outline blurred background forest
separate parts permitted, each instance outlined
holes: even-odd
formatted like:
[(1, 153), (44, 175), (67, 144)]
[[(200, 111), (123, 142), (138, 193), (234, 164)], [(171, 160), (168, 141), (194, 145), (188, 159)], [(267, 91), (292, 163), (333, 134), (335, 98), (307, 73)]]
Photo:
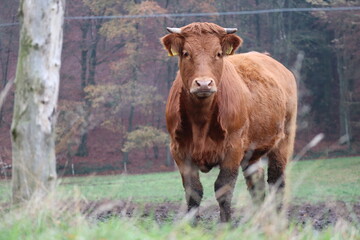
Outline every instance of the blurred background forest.
[[(340, 7), (360, 7), (359, 1), (331, 0), (230, 0), (217, 1), (213, 0), (155, 0), (151, 1), (133, 0), (71, 0), (66, 3), (59, 102), (56, 150), (58, 171), (60, 175), (99, 173), (141, 173), (173, 170), (174, 166), (168, 150), (168, 137), (166, 132), (164, 112), (167, 95), (177, 70), (177, 57), (168, 57), (159, 40), (166, 33), (166, 27), (181, 27), (195, 21), (213, 22), (225, 27), (235, 27), (239, 29), (237, 34), (245, 40), (243, 46), (238, 52), (258, 51), (267, 52), (293, 71), (297, 77), (299, 90), (299, 113), (295, 155), (317, 134), (324, 133), (326, 137), (319, 145), (307, 152), (305, 158), (317, 158), (359, 155), (360, 149), (360, 10), (344, 11), (300, 11), (240, 14), (250, 10), (293, 8)], [(0, 4), (0, 91), (15, 77), (19, 38), (19, 26), (17, 16), (19, 0), (2, 0)], [(10, 129), (13, 107), (14, 92), (12, 88), (0, 113), (0, 167), (3, 175), (11, 164), (11, 150)], [(216, 13), (220, 14), (200, 15), (194, 13)], [(162, 15), (157, 17), (147, 17), (155, 14)], [(179, 15), (173, 16), (163, 16), (174, 13)]]

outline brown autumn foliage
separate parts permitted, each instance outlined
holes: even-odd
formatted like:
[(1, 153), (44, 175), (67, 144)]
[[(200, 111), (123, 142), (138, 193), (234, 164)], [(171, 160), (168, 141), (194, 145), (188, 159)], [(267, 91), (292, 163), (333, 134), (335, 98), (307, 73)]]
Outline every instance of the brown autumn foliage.
[[(138, 18), (108, 18), (73, 20), (66, 20), (65, 24), (59, 109), (57, 146), (59, 165), (63, 164), (62, 157), (72, 155), (76, 164), (90, 166), (94, 166), (92, 172), (99, 166), (112, 166), (120, 171), (123, 151), (132, 133), (140, 137), (139, 129), (151, 129), (160, 136), (166, 133), (164, 118), (164, 103), (177, 70), (176, 58), (169, 58), (159, 43), (159, 38), (166, 33), (166, 27), (180, 27), (195, 21), (210, 21), (226, 27), (238, 27), (238, 34), (245, 40), (241, 52), (254, 50), (267, 52), (290, 68), (294, 66), (299, 52), (304, 52), (299, 79), (304, 90), (299, 104), (311, 107), (303, 112), (301, 118), (306, 123), (297, 133), (296, 153), (319, 132), (325, 132), (324, 142), (307, 154), (311, 157), (323, 157), (325, 152), (331, 156), (359, 154), (360, 114), (358, 104), (360, 100), (359, 71), (358, 65), (360, 60), (359, 45), (359, 11), (339, 11), (337, 12), (303, 12), (267, 14)], [(328, 6), (358, 6), (357, 1), (331, 1), (331, 5), (327, 1), (299, 0), (262, 2), (258, 0), (224, 1), (207, 0), (197, 1), (193, 0), (175, 1), (163, 0), (149, 1), (135, 0), (131, 1), (113, 0), (74, 0), (67, 3), (66, 16), (109, 16), (144, 15), (176, 13), (217, 12), (235, 12), (244, 10)], [(1, 90), (14, 74), (16, 63), (19, 25), (0, 27), (0, 84)], [(150, 145), (139, 146), (133, 151), (129, 151), (129, 172), (158, 171), (156, 167), (166, 162), (166, 142), (157, 141), (159, 157), (144, 158), (150, 151), (154, 151)], [(0, 113), (0, 147), (10, 149), (9, 129), (11, 121), (13, 96), (10, 92)], [(19, 1), (4, 0), (4, 8), (0, 8), (0, 24), (16, 22), (16, 11)], [(75, 156), (82, 142), (88, 147), (89, 155), (83, 157)], [(6, 150), (1, 150), (0, 155), (4, 162), (11, 163), (11, 157)], [(148, 161), (154, 161), (153, 168), (144, 171), (142, 163)], [(349, 133), (349, 141), (343, 141), (344, 145), (337, 144), (338, 139)], [(147, 142), (145, 136), (141, 141)]]

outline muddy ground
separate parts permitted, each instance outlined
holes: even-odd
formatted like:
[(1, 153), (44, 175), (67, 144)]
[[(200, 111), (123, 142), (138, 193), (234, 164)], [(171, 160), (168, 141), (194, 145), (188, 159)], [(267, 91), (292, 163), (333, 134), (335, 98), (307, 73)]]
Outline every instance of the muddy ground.
[[(168, 202), (156, 204), (152, 203), (144, 204), (137, 204), (130, 202), (107, 200), (88, 202), (82, 204), (82, 212), (89, 218), (102, 221), (114, 216), (125, 217), (150, 217), (160, 224), (176, 221), (184, 217), (186, 206), (176, 203)], [(290, 222), (300, 225), (304, 225), (309, 222), (317, 231), (333, 225), (340, 220), (344, 220), (360, 226), (360, 202), (354, 203), (346, 203), (339, 200), (334, 202), (327, 202), (315, 204), (307, 203), (304, 204), (290, 205), (287, 212), (287, 216)], [(219, 218), (219, 209), (217, 205), (200, 207), (199, 221), (204, 223), (209, 222), (217, 222)], [(233, 207), (233, 223), (240, 224), (245, 221), (244, 219), (248, 212), (245, 207), (239, 208)]]

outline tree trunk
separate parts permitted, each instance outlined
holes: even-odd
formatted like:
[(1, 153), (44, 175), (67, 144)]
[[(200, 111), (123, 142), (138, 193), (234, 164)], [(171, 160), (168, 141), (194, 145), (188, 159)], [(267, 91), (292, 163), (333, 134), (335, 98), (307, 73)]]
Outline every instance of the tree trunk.
[[(82, 134), (81, 138), (79, 139), (81, 140), (79, 146), (75, 155), (80, 157), (84, 157), (88, 156), (89, 153), (87, 145), (88, 135), (87, 129), (86, 132)], [(87, 116), (90, 114), (86, 114), (86, 119), (90, 118)], [(88, 109), (90, 108), (88, 107), (87, 107)], [(90, 111), (89, 109), (88, 111)]]
[(337, 68), (339, 80), (339, 87), (340, 97), (339, 102), (340, 110), (339, 108), (340, 118), (340, 137), (345, 135), (348, 140), (347, 143), (350, 150), (351, 147), (351, 140), (352, 136), (351, 132), (350, 115), (348, 100), (349, 85), (348, 80), (344, 73), (345, 63), (343, 55), (342, 57), (341, 48), (337, 53)]
[[(130, 112), (128, 122), (128, 127), (127, 132), (130, 133), (132, 131), (133, 127), (133, 120), (135, 107), (133, 106), (130, 107)], [(124, 169), (125, 174), (127, 171), (127, 165), (129, 161), (129, 152), (123, 152), (122, 160)], [(124, 142), (127, 140), (125, 138)], [(124, 143), (122, 144), (124, 145)]]
[(95, 26), (95, 30), (94, 28), (95, 34), (94, 32), (95, 38), (94, 37), (93, 42), (91, 45), (90, 49), (91, 49), (90, 53), (89, 64), (89, 68), (88, 81), (87, 81), (89, 85), (95, 85), (95, 78), (97, 62), (97, 47), (100, 40), (100, 36), (101, 36), (99, 32), (102, 25), (102, 21), (101, 19), (97, 21), (96, 20)]
[(166, 166), (170, 166), (173, 165), (173, 160), (171, 154), (169, 145), (167, 145), (166, 148)]
[(61, 61), (61, 55), (63, 32), (63, 20), (65, 0), (35, 0), (31, 1), (21, 0), (19, 14), (21, 23), (19, 55), (15, 81), (16, 87), (13, 119), (11, 128), (13, 165), (12, 170), (12, 197), (13, 203), (18, 203), (29, 199), (35, 195), (42, 197), (54, 189), (56, 178), (55, 137), (56, 109), (59, 87), (59, 73)]
[(82, 35), (81, 46), (81, 62), (80, 60), (81, 68), (81, 86), (83, 91), (83, 95), (85, 96), (84, 89), (87, 85), (87, 64), (88, 48), (86, 44), (86, 39), (90, 24), (89, 21), (87, 21), (80, 27)]
[[(89, 152), (88, 143), (88, 132), (89, 120), (91, 113), (91, 104), (89, 100), (85, 98), (85, 94), (84, 89), (89, 85), (95, 85), (96, 83), (95, 81), (96, 67), (98, 63), (97, 56), (97, 47), (100, 40), (101, 35), (100, 35), (99, 31), (101, 27), (102, 20), (101, 19), (95, 22), (95, 28), (94, 33), (95, 37), (92, 41), (92, 43), (90, 46), (86, 46), (86, 41), (88, 34), (89, 30), (92, 31), (91, 29), (94, 28), (91, 21), (87, 21), (84, 25), (81, 26), (82, 36), (81, 64), (81, 84), (83, 92), (83, 96), (85, 100), (86, 108), (85, 107), (86, 112), (85, 117), (86, 125), (86, 131), (82, 134), (81, 138), (81, 142), (79, 146), (77, 151), (76, 156), (84, 157), (88, 156)], [(91, 33), (90, 31), (90, 36), (92, 36)]]
[[(284, 49), (285, 44), (284, 44), (286, 37), (285, 33), (284, 20), (284, 14), (281, 12), (277, 13), (272, 13), (271, 18), (271, 29), (272, 45), (273, 47), (271, 55), (275, 56), (278, 60), (285, 53), (286, 53), (287, 49)], [(284, 0), (273, 0), (272, 2), (273, 8), (283, 8), (284, 6)]]
[[(255, 23), (256, 39), (256, 47), (259, 48), (260, 48), (261, 44), (261, 37), (262, 39), (261, 30), (261, 21), (260, 17), (261, 18), (260, 14), (256, 14), (254, 15), (255, 19)], [(256, 0), (255, 3), (256, 3), (256, 7), (259, 8), (260, 2), (260, 0)]]
[[(88, 60), (87, 62), (88, 57), (88, 53), (89, 49), (86, 42), (87, 38), (88, 32), (91, 26), (91, 24), (90, 20), (84, 23), (80, 28), (82, 33), (81, 48), (81, 62), (80, 60), (81, 68), (81, 80), (82, 96), (85, 100), (86, 105), (85, 110), (86, 110), (85, 119), (86, 122), (85, 125), (88, 125), (88, 121), (90, 113), (90, 102), (85, 97), (85, 88), (88, 84), (88, 78), (87, 80), (88, 72)], [(86, 129), (85, 133), (82, 134), (80, 144), (75, 155), (83, 157), (88, 155), (87, 140), (88, 134)]]

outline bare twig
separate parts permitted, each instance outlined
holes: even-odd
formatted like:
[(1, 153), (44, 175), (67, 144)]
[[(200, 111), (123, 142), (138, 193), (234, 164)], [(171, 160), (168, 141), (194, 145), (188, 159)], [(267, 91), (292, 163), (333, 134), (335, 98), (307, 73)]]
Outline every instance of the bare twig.
[(293, 159), (295, 162), (301, 159), (311, 148), (315, 147), (318, 143), (322, 141), (325, 135), (323, 133), (319, 133), (296, 155)]
[(11, 88), (14, 82), (14, 79), (10, 79), (12, 80), (8, 81), (4, 88), (0, 93), (0, 111), (1, 109), (3, 104), (9, 91)]

